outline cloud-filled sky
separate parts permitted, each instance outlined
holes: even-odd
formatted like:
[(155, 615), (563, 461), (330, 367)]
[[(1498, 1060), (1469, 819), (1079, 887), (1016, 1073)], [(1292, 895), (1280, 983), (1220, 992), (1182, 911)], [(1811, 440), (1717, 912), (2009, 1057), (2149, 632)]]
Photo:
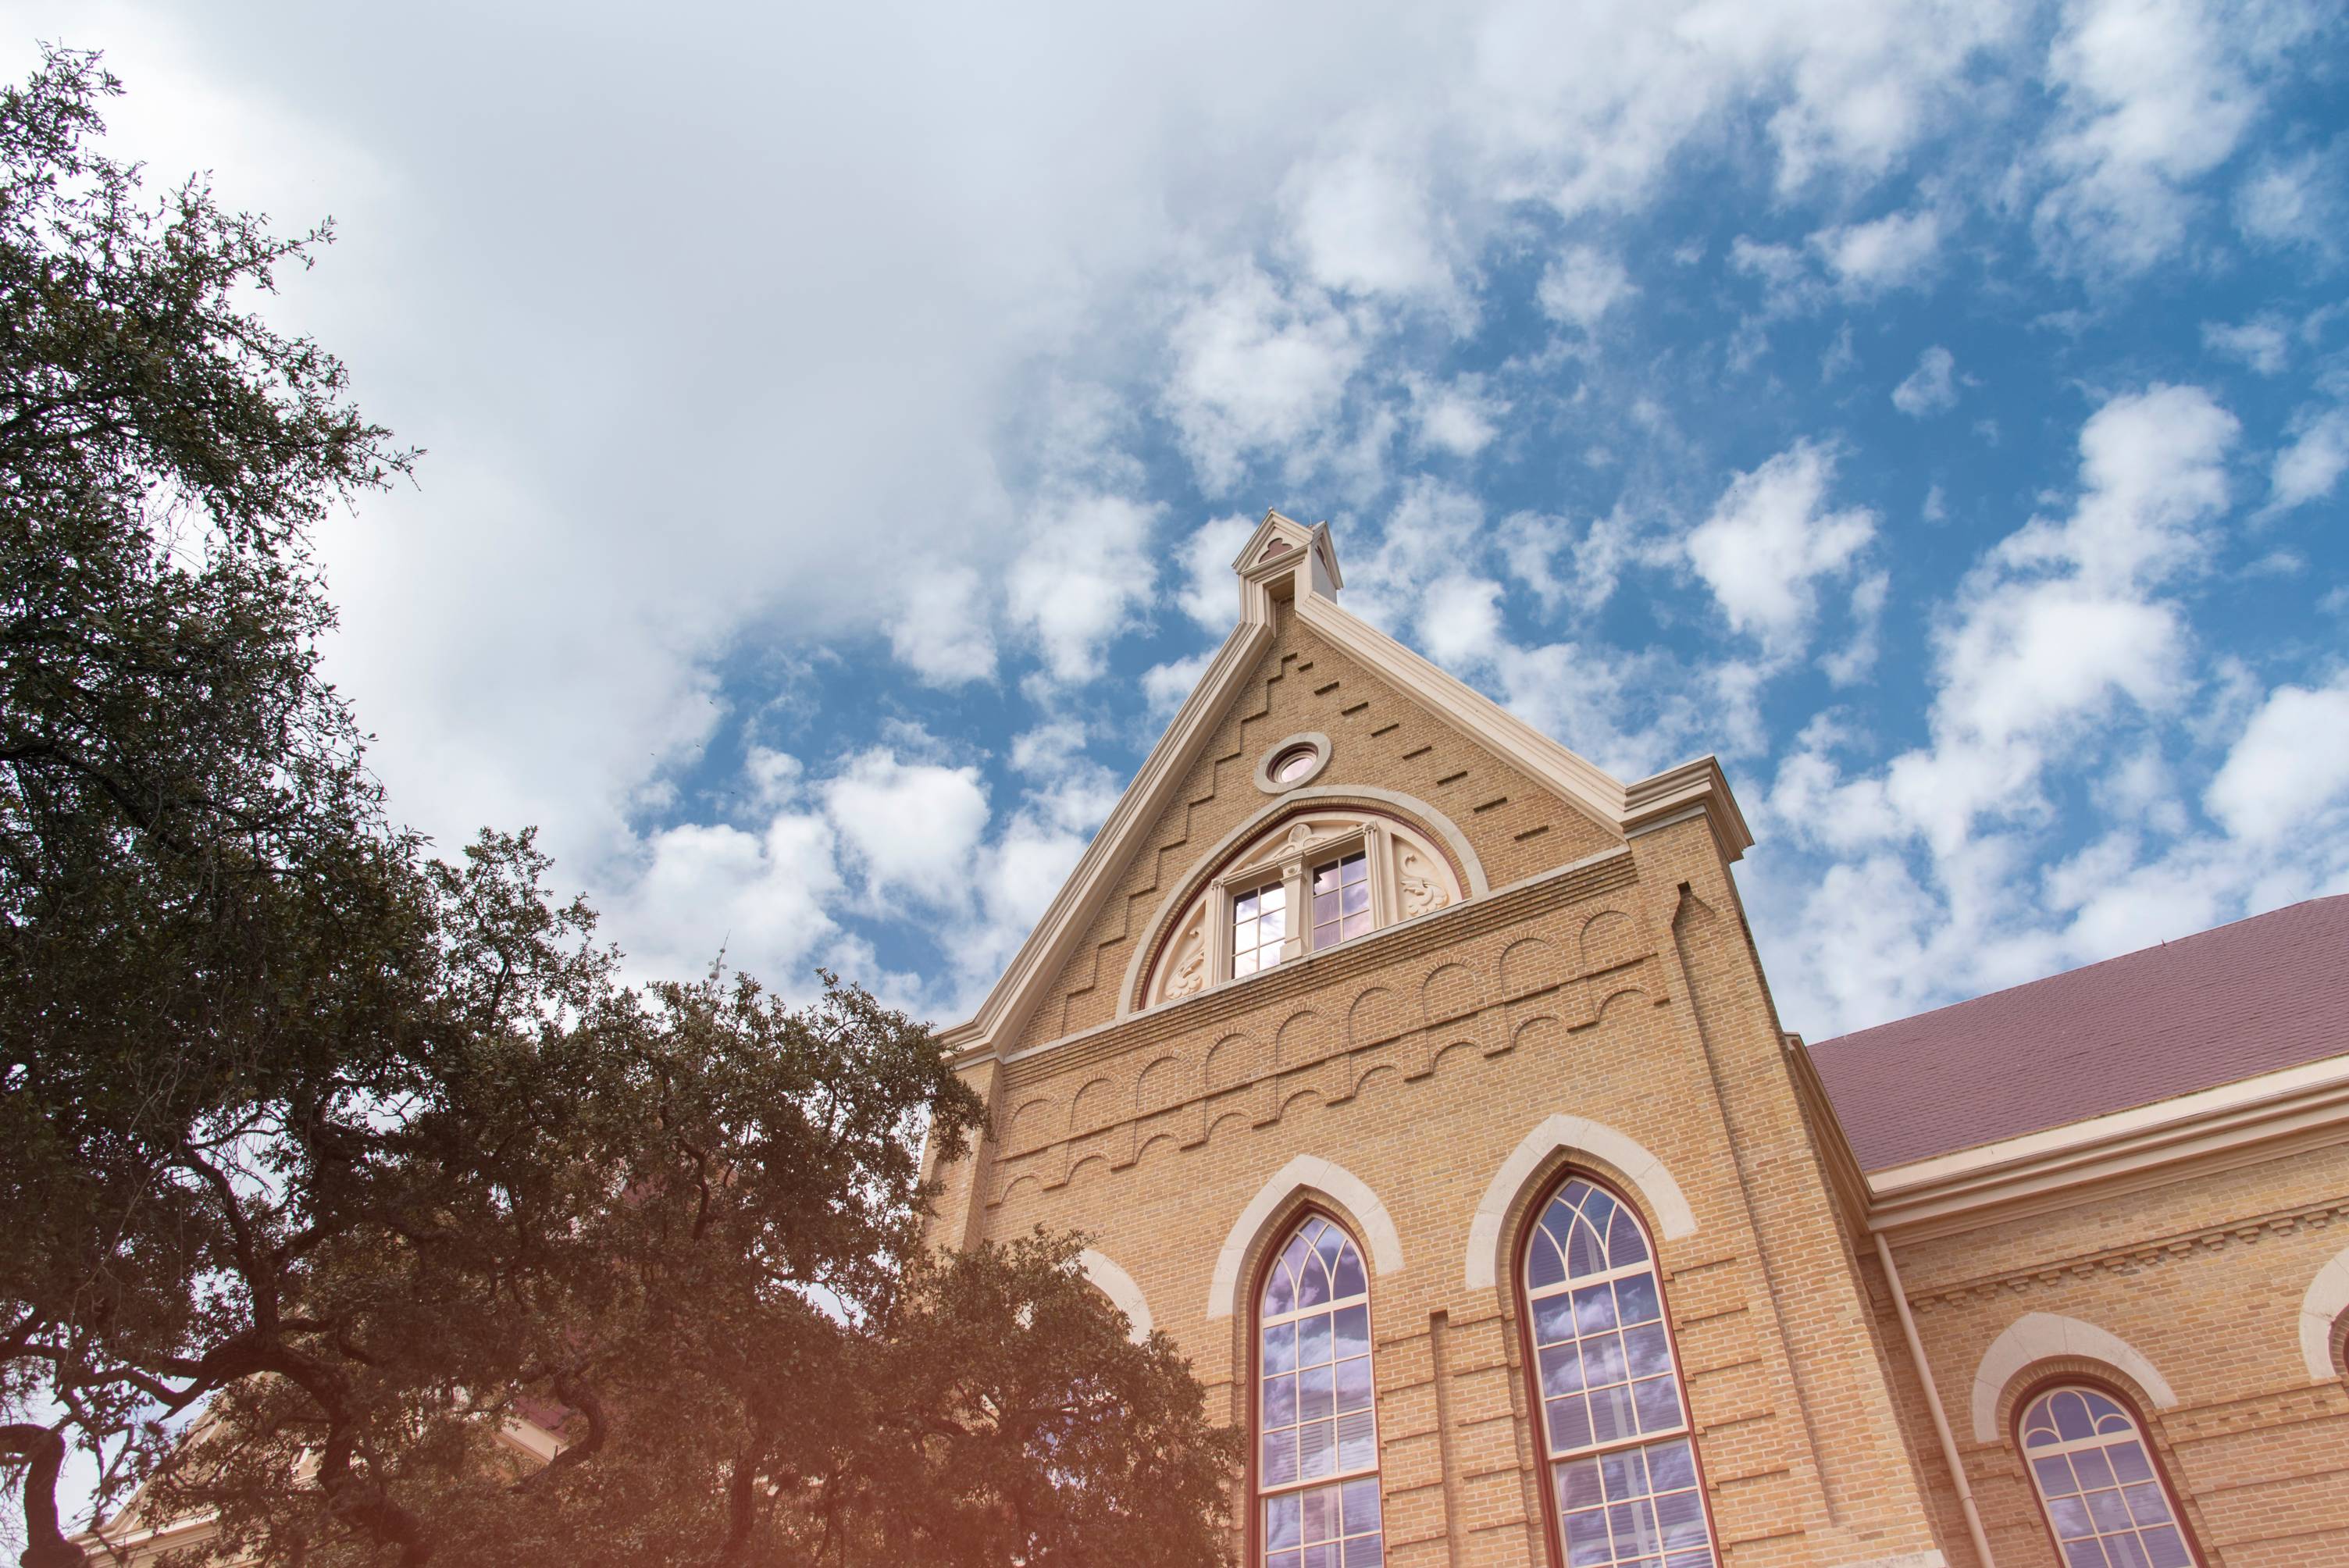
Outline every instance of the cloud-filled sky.
[(21, 77), (38, 37), (102, 49), (128, 86), (112, 139), (164, 180), (209, 167), (223, 197), (297, 227), (331, 212), (339, 242), (270, 308), (345, 356), (367, 410), (428, 450), (415, 487), (369, 500), (326, 541), (344, 625), (330, 651), (400, 813), (453, 848), (483, 824), (533, 824), (645, 975), (698, 972), (719, 953), (796, 993), (826, 964), (945, 1023), (961, 1016), (1019, 943), (1233, 619), (1232, 552), (1266, 506), (1334, 526), (1353, 607), (1621, 777), (1716, 751), (1759, 838), (1741, 877), (1785, 1026), (1816, 1039), (2349, 884), (2349, 27), (2332, 4), (2101, 0), (2059, 6), (1868, 0), (1135, 7), (140, 5), (11, 4), (1, 65)]

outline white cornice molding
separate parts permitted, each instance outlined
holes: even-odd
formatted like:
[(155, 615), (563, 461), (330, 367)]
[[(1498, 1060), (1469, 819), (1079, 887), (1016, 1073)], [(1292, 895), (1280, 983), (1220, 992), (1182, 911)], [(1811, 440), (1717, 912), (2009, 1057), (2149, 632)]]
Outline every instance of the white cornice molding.
[[(1288, 603), (1301, 622), (1428, 709), (1625, 839), (1702, 812), (1723, 859), (1736, 861), (1754, 841), (1717, 761), (1708, 755), (1628, 786), (1337, 604), (1333, 596), (1341, 582), (1328, 525), (1305, 526), (1270, 511), (1235, 562), (1241, 599), (1240, 620), (1055, 897), (971, 1019), (940, 1032), (940, 1041), (959, 1057), (973, 1060), (1023, 1029), (1050, 981), (1110, 896), (1118, 874), (1167, 805), (1243, 681), (1273, 637), (1277, 606)], [(1276, 537), (1290, 546), (1268, 560), (1263, 552)]]
[(2093, 1193), (2141, 1188), (2177, 1179), (2189, 1170), (2233, 1168), (2292, 1150), (2349, 1140), (2349, 1056), (2344, 1054), (1966, 1150), (1869, 1171), (1867, 1175), (1869, 1226), (1897, 1241), (1919, 1240), (1978, 1227), (1992, 1221), (2072, 1206)]

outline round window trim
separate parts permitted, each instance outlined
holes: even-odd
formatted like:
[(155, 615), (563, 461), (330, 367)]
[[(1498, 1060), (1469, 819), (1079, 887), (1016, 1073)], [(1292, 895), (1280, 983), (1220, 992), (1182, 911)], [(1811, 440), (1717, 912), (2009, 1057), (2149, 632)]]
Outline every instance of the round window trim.
[[(1302, 732), (1281, 739), (1263, 754), (1255, 769), (1254, 782), (1259, 790), (1269, 795), (1280, 795), (1312, 782), (1325, 771), (1332, 756), (1330, 737), (1319, 732)], [(1309, 765), (1298, 767), (1299, 759), (1310, 758)]]

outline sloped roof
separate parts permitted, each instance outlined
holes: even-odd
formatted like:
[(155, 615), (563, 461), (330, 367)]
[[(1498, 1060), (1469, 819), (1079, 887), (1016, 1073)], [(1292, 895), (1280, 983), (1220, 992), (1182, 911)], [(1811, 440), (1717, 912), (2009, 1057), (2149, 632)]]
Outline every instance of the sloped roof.
[(2349, 894), (2310, 901), (2129, 954), (1812, 1046), (1809, 1051), (1860, 1166), (1870, 1171), (1967, 1149), (2349, 1052)]

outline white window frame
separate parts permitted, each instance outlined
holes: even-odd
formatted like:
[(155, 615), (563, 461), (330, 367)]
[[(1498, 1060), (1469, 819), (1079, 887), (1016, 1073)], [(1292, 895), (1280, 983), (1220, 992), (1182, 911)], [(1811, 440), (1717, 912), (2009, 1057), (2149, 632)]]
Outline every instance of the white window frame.
[(1310, 882), (1315, 869), (1359, 851), (1365, 855), (1371, 896), (1371, 934), (1393, 923), (1397, 915), (1390, 837), (1382, 824), (1372, 820), (1355, 823), (1335, 833), (1316, 837), (1309, 824), (1299, 823), (1278, 847), (1219, 874), (1207, 889), (1206, 930), (1213, 934), (1209, 948), (1209, 985), (1220, 985), (1235, 978), (1234, 927), (1236, 901), (1277, 882), (1283, 886), (1288, 923), (1277, 960), (1254, 971), (1258, 974), (1311, 952)]

